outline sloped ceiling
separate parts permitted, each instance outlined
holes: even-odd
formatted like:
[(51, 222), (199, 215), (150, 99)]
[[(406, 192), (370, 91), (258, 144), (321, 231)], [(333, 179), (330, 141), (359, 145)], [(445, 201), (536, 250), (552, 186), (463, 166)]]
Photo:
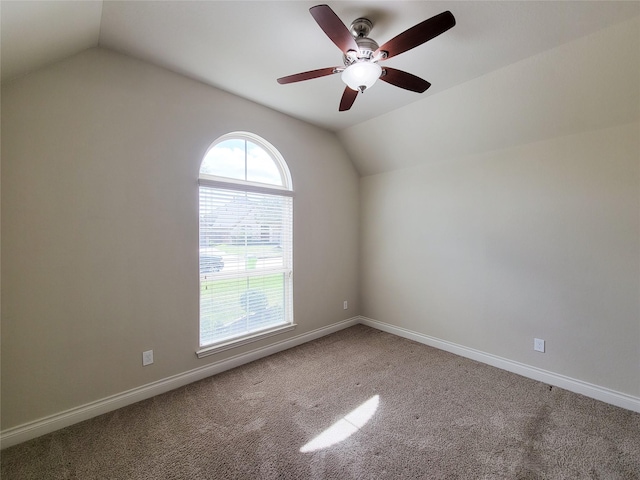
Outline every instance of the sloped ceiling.
[[(411, 26), (444, 10), (450, 10), (458, 22), (453, 29), (421, 46), (389, 60), (386, 64), (421, 76), (433, 84), (422, 96), (381, 82), (360, 96), (349, 112), (336, 111), (344, 87), (338, 75), (287, 85), (276, 84), (277, 77), (308, 70), (340, 65), (341, 53), (314, 22), (308, 11), (317, 1), (69, 1), (2, 1), (0, 5), (2, 81), (19, 76), (87, 48), (102, 46), (161, 66), (338, 133), (363, 175), (407, 165), (396, 160), (410, 155), (387, 155), (385, 144), (396, 144), (409, 131), (434, 141), (435, 133), (451, 132), (475, 116), (466, 109), (480, 106), (463, 85), (611, 26), (640, 15), (640, 2), (456, 1), (340, 1), (329, 4), (346, 25), (361, 15), (375, 22), (371, 36), (381, 44)], [(523, 136), (509, 138), (509, 130), (490, 132), (494, 142), (481, 142), (474, 136), (447, 137), (448, 147), (440, 140), (441, 158), (468, 151), (521, 141)], [(580, 81), (574, 75), (557, 83), (549, 82), (549, 75), (558, 73), (556, 65), (538, 76), (547, 88), (571, 91), (569, 82)], [(542, 131), (546, 126), (541, 114), (519, 119), (520, 130)], [(517, 96), (530, 87), (535, 93), (536, 71), (531, 71), (532, 79), (512, 78), (512, 82), (526, 81), (518, 89), (509, 84), (505, 95)], [(500, 92), (480, 90), (477, 95), (495, 94), (491, 114), (499, 118), (514, 114), (509, 108), (501, 111)], [(420, 125), (431, 126), (433, 135), (422, 135)]]
[(79, 2), (53, 1), (10, 1), (2, 0), (0, 4), (1, 34), (1, 69), (2, 81), (25, 74), (47, 65), (63, 59), (81, 51), (98, 45), (102, 12), (102, 2), (94, 1)]
[(404, 107), (338, 132), (360, 174), (365, 176), (427, 163), (433, 164), (463, 158), (470, 155), (548, 139), (640, 121), (640, 16), (533, 56)]

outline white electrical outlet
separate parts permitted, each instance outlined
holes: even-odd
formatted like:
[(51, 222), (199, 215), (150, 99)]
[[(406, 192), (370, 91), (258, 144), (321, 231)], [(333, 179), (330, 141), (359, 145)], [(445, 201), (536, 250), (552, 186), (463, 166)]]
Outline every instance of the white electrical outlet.
[(544, 353), (545, 351), (545, 341), (542, 339), (534, 338), (534, 350), (540, 352)]
[(348, 309), (348, 302), (345, 300), (343, 303), (343, 309), (346, 309), (344, 310)]
[(144, 351), (142, 354), (142, 362), (143, 366), (147, 366), (148, 365), (153, 364), (154, 360), (153, 359), (153, 350), (148, 350), (150, 351)]

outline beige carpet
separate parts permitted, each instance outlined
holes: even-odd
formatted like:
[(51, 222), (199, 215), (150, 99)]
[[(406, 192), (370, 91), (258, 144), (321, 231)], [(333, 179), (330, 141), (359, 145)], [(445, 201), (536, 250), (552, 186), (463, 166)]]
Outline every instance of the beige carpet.
[(640, 415), (360, 325), (337, 333), (3, 451), (0, 471), (2, 479), (269, 479), (505, 478), (640, 479)]

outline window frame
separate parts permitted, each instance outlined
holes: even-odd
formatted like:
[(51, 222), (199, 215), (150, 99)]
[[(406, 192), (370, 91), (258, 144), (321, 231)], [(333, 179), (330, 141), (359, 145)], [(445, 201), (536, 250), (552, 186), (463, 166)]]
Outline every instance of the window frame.
[[(278, 150), (266, 140), (254, 134), (247, 132), (231, 132), (220, 137), (212, 143), (203, 156), (198, 177), (198, 199), (202, 198), (202, 187), (228, 190), (240, 192), (274, 195), (285, 197), (291, 197), (290, 216), (290, 239), (288, 250), (283, 258), (284, 288), (284, 318), (288, 322), (272, 327), (267, 327), (261, 330), (229, 338), (224, 338), (219, 341), (208, 344), (202, 345), (202, 335), (201, 294), (202, 276), (199, 274), (198, 341), (199, 348), (195, 354), (200, 358), (286, 332), (294, 330), (297, 325), (294, 321), (293, 302), (293, 201), (294, 193), (289, 169), (286, 162)], [(283, 185), (277, 185), (209, 174), (201, 172), (202, 164), (210, 151), (227, 140), (243, 140), (251, 143), (261, 148), (269, 155), (279, 172)], [(245, 143), (245, 178), (247, 178), (247, 159), (246, 155), (248, 143)], [(243, 275), (239, 272), (237, 278), (257, 276), (249, 274)], [(199, 247), (198, 267), (200, 270), (200, 249)], [(197, 240), (200, 246), (200, 233)], [(199, 230), (201, 226), (199, 213)]]

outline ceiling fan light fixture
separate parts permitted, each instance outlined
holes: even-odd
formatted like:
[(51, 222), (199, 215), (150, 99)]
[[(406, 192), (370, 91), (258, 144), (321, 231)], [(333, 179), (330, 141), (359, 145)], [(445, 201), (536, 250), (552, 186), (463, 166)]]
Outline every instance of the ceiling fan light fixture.
[(377, 63), (365, 61), (363, 62), (357, 62), (350, 65), (342, 72), (341, 76), (342, 80), (347, 86), (353, 90), (362, 92), (374, 85), (376, 81), (382, 74), (382, 68)]

